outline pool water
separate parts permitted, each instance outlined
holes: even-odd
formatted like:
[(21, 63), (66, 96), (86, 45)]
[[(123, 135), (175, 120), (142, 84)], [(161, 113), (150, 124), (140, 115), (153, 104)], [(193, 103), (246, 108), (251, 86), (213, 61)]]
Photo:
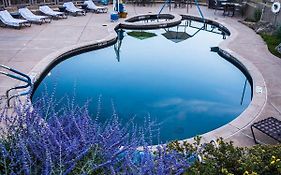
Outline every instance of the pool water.
[(70, 96), (75, 93), (77, 103), (82, 105), (87, 100), (92, 100), (89, 107), (90, 113), (95, 116), (97, 109), (99, 96), (101, 98), (101, 122), (105, 121), (112, 116), (112, 104), (116, 110), (120, 119), (125, 122), (134, 117), (134, 123), (141, 125), (148, 116), (159, 124), (160, 132), (158, 139), (154, 138), (153, 143), (183, 139), (202, 134), (215, 129), (231, 121), (244, 111), (251, 101), (251, 86), (244, 74), (236, 67), (209, 49), (218, 45), (227, 37), (217, 28), (208, 24), (207, 30), (197, 30), (204, 24), (194, 21), (183, 21), (181, 25), (173, 28), (134, 32), (145, 32), (154, 33), (140, 37), (128, 35), (132, 30), (119, 30), (120, 39), (115, 45), (73, 56), (56, 65), (42, 81), (34, 93), (33, 99), (39, 98), (46, 89), (51, 93), (56, 85), (55, 95), (58, 99), (66, 95)]

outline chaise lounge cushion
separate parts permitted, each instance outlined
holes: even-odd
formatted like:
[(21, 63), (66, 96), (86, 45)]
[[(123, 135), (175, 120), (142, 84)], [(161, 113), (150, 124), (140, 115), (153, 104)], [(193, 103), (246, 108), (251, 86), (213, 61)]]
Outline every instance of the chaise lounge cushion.
[(64, 15), (64, 13), (63, 12), (59, 12), (52, 10), (49, 6), (45, 5), (41, 6), (40, 5), (39, 9), (41, 12), (47, 15), (55, 17), (58, 16)]
[(0, 20), (6, 25), (18, 27), (23, 23), (28, 23), (28, 21), (27, 20), (17, 19), (12, 17), (10, 13), (6, 10), (2, 10), (4, 11), (0, 11)]
[(48, 18), (49, 17), (37, 15), (33, 14), (30, 10), (25, 7), (26, 8), (21, 8), (18, 10), (21, 16), (27, 20), (33, 22), (42, 22), (43, 20)]
[(93, 10), (97, 12), (105, 13), (109, 10), (108, 9), (107, 7), (97, 6), (92, 0), (91, 0), (84, 1), (84, 4), (88, 6), (86, 7), (91, 10)]

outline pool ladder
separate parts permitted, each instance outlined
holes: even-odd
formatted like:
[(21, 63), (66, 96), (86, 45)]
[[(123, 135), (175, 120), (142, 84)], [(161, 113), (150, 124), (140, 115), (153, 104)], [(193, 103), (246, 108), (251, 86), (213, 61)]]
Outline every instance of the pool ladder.
[[(19, 71), (4, 65), (0, 64), (0, 68), (4, 69), (9, 71), (9, 72), (3, 71), (0, 71), (0, 74), (4, 75), (13, 79), (19, 80), (20, 81), (26, 84), (22, 85), (19, 85), (11, 88), (7, 90), (5, 95), (6, 95), (8, 107), (10, 107), (10, 103), (12, 99), (21, 96), (28, 95), (31, 93), (33, 86), (33, 84), (31, 78), (27, 75)], [(14, 90), (27, 89), (25, 88), (30, 88), (25, 91), (23, 91), (13, 95), (10, 95), (11, 91)], [(13, 72), (11, 73), (13, 74), (9, 73), (10, 72)]]

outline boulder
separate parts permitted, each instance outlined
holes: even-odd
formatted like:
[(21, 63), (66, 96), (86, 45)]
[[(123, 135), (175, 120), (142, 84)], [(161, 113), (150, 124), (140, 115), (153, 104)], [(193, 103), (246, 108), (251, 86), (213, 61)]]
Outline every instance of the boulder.
[(260, 34), (262, 33), (273, 34), (275, 32), (276, 28), (275, 26), (270, 23), (266, 22), (258, 22), (255, 27), (255, 29), (256, 33)]

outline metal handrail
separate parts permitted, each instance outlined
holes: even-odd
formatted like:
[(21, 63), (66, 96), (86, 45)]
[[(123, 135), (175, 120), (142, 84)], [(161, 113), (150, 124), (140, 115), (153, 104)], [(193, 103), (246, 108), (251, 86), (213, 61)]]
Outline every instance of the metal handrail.
[(198, 0), (194, 0), (196, 6), (202, 19), (203, 19), (204, 24), (205, 23), (205, 19), (202, 11), (201, 12), (201, 8), (199, 6)]
[(169, 10), (171, 10), (171, 0), (166, 0), (160, 10), (157, 16), (158, 20), (159, 18), (159, 17), (165, 6), (169, 3)]
[[(6, 91), (6, 95), (7, 99), (8, 107), (10, 107), (10, 101), (14, 98), (16, 97), (30, 94), (31, 90), (32, 90), (33, 84), (31, 78), (27, 75), (19, 71), (4, 65), (0, 64), (0, 68), (2, 68), (14, 73), (16, 74), (11, 74), (7, 72), (1, 71), (0, 70), (0, 74), (4, 75), (13, 79), (15, 79), (23, 82), (27, 84), (23, 85), (17, 86), (11, 88)], [(22, 92), (15, 95), (10, 96), (10, 92), (13, 90), (23, 89), (27, 88), (30, 87), (30, 89), (26, 92)]]
[[(205, 23), (205, 18), (202, 11), (201, 10), (200, 6), (199, 5), (198, 0), (194, 0), (194, 2), (201, 17), (204, 23)], [(169, 10), (171, 10), (171, 0), (166, 0), (158, 13), (157, 17), (159, 20), (159, 17), (164, 8), (168, 3), (169, 5)]]

